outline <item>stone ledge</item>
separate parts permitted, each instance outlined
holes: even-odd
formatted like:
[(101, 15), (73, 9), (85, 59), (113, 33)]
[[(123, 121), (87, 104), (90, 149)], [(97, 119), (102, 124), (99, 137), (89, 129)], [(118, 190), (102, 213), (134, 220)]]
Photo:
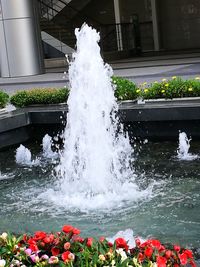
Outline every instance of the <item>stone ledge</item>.
[[(131, 136), (142, 138), (148, 138), (154, 140), (160, 140), (158, 139), (167, 140), (172, 139), (177, 140), (179, 131), (184, 131), (189, 135), (196, 139), (200, 139), (200, 99), (185, 99), (177, 100), (175, 101), (159, 101), (149, 101), (144, 104), (138, 104), (134, 101), (125, 101), (119, 104), (119, 115), (127, 130), (129, 131)], [(67, 106), (66, 104), (60, 104), (56, 105), (38, 105), (12, 111), (0, 113), (0, 149), (4, 148), (8, 146), (22, 142), (32, 138), (31, 128), (36, 131), (42, 128), (46, 130), (54, 126), (63, 129), (66, 120)]]

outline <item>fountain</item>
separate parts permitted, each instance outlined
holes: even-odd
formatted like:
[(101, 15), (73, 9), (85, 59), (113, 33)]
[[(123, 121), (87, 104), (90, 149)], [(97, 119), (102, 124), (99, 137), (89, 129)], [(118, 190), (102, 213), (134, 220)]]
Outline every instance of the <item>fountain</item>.
[(130, 144), (128, 134), (123, 133), (123, 129), (117, 117), (118, 107), (114, 95), (114, 89), (111, 83), (112, 70), (109, 65), (105, 65), (100, 54), (100, 49), (98, 45), (99, 35), (95, 30), (84, 24), (80, 31), (77, 29), (75, 33), (77, 38), (77, 50), (69, 69), (69, 78), (71, 86), (68, 102), (68, 106), (67, 125), (64, 134), (64, 150), (61, 154), (60, 163), (56, 170), (56, 177), (59, 177), (59, 184), (58, 188), (59, 194), (46, 193), (44, 197), (63, 205), (72, 206), (81, 210), (90, 209), (103, 208), (114, 203), (144, 197), (146, 192), (139, 190), (135, 182), (135, 176), (132, 164), (133, 158), (133, 150)]
[[(40, 165), (32, 165), (28, 168), (15, 162), (14, 150), (0, 152), (0, 169), (1, 173), (0, 186), (1, 191), (0, 200), (1, 207), (0, 215), (3, 219), (0, 223), (0, 232), (7, 230), (17, 233), (27, 231), (32, 232), (36, 230), (56, 231), (67, 223), (83, 229), (83, 235), (92, 236), (112, 236), (120, 230), (131, 229), (124, 232), (124, 236), (135, 235), (145, 237), (153, 236), (165, 242), (180, 243), (184, 246), (200, 247), (199, 224), (199, 207), (200, 199), (199, 194), (200, 186), (198, 178), (199, 174), (198, 161), (181, 161), (174, 160), (175, 143), (154, 143), (148, 142), (140, 148), (136, 142), (133, 149), (130, 144), (128, 134), (124, 132), (117, 115), (118, 109), (111, 83), (112, 70), (108, 65), (103, 63), (98, 45), (99, 37), (96, 31), (85, 25), (80, 30), (76, 30), (77, 42), (77, 51), (74, 55), (69, 71), (71, 90), (68, 102), (69, 111), (67, 117), (67, 124), (64, 134), (64, 148), (59, 153), (59, 157), (52, 161), (46, 160), (45, 151), (51, 152), (52, 139), (46, 136), (43, 142), (43, 150), (40, 143), (28, 144), (28, 148), (31, 152), (31, 158), (29, 152), (28, 160), (31, 165), (32, 157), (39, 157)], [(196, 147), (200, 149), (200, 144), (196, 143)]]
[(192, 155), (190, 152), (189, 154), (190, 144), (191, 139), (188, 139), (188, 138), (185, 132), (180, 132), (179, 135), (179, 146), (177, 151), (178, 157), (178, 159), (183, 160), (193, 160), (198, 158), (198, 156), (196, 155)]

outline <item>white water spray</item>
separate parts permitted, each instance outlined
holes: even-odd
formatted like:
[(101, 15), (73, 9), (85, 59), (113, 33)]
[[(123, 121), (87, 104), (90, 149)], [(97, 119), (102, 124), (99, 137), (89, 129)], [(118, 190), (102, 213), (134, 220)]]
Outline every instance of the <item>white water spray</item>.
[(114, 94), (114, 90), (111, 81), (111, 77), (113, 73), (111, 67), (103, 62), (100, 53), (100, 49), (98, 45), (99, 35), (96, 31), (87, 25), (84, 25), (80, 30), (76, 29), (75, 32), (77, 39), (77, 51), (73, 56), (73, 61), (70, 65), (69, 72), (69, 78), (71, 86), (68, 102), (68, 107), (67, 124), (64, 135), (64, 150), (61, 156), (60, 164), (57, 168), (57, 177), (59, 177), (59, 196), (51, 193), (51, 199), (58, 203), (75, 207), (81, 209), (92, 209), (105, 207), (108, 208), (117, 202), (128, 201), (132, 199), (144, 198), (145, 191), (140, 192), (134, 181), (134, 172), (131, 166), (133, 159), (133, 150), (130, 144), (128, 136), (123, 133), (122, 126), (116, 117), (118, 111), (118, 107)]
[(52, 151), (52, 138), (47, 134), (46, 134), (43, 139), (42, 142), (43, 151), (43, 155), (44, 157), (49, 159), (53, 159), (57, 158), (58, 154), (56, 152)]
[(180, 132), (179, 135), (179, 146), (177, 151), (178, 157), (181, 160), (193, 160), (199, 157), (196, 155), (192, 155), (190, 152), (189, 154), (190, 144), (191, 139), (188, 139), (188, 138), (185, 132)]
[(17, 149), (16, 152), (16, 157), (15, 155), (16, 160), (16, 164), (17, 163), (21, 165), (23, 165), (30, 166), (37, 165), (39, 164), (39, 160), (38, 159), (34, 160), (32, 160), (32, 156), (30, 150), (21, 144)]

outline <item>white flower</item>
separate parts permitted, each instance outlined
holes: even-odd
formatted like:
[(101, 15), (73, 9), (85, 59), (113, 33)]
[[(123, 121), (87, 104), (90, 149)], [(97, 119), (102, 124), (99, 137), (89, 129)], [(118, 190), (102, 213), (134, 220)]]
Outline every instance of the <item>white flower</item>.
[(6, 265), (6, 261), (3, 259), (1, 259), (0, 262), (0, 267), (4, 267)]
[(125, 252), (122, 248), (117, 249), (116, 251), (121, 257), (121, 262), (125, 261), (127, 258), (127, 256)]
[(111, 265), (113, 267), (115, 266), (115, 260), (112, 260)]
[(1, 234), (0, 238), (4, 240), (6, 240), (8, 235), (5, 231), (4, 233)]

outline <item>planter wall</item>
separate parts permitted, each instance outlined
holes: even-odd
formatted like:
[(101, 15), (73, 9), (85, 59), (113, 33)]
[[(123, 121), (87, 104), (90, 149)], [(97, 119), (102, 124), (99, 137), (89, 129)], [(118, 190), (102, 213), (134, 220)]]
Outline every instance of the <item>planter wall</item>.
[[(184, 131), (194, 139), (200, 139), (200, 100), (194, 99), (181, 100), (171, 101), (160, 100), (154, 101), (147, 101), (143, 104), (138, 104), (132, 101), (125, 101), (120, 104), (119, 115), (131, 137), (160, 141), (158, 140), (178, 140), (179, 131)], [(11, 145), (18, 144), (33, 138), (40, 138), (41, 135), (48, 133), (56, 134), (58, 130), (63, 131), (66, 119), (67, 108), (67, 104), (61, 104), (59, 105), (33, 106), (28, 108), (20, 109), (10, 112), (0, 113), (0, 150)]]

